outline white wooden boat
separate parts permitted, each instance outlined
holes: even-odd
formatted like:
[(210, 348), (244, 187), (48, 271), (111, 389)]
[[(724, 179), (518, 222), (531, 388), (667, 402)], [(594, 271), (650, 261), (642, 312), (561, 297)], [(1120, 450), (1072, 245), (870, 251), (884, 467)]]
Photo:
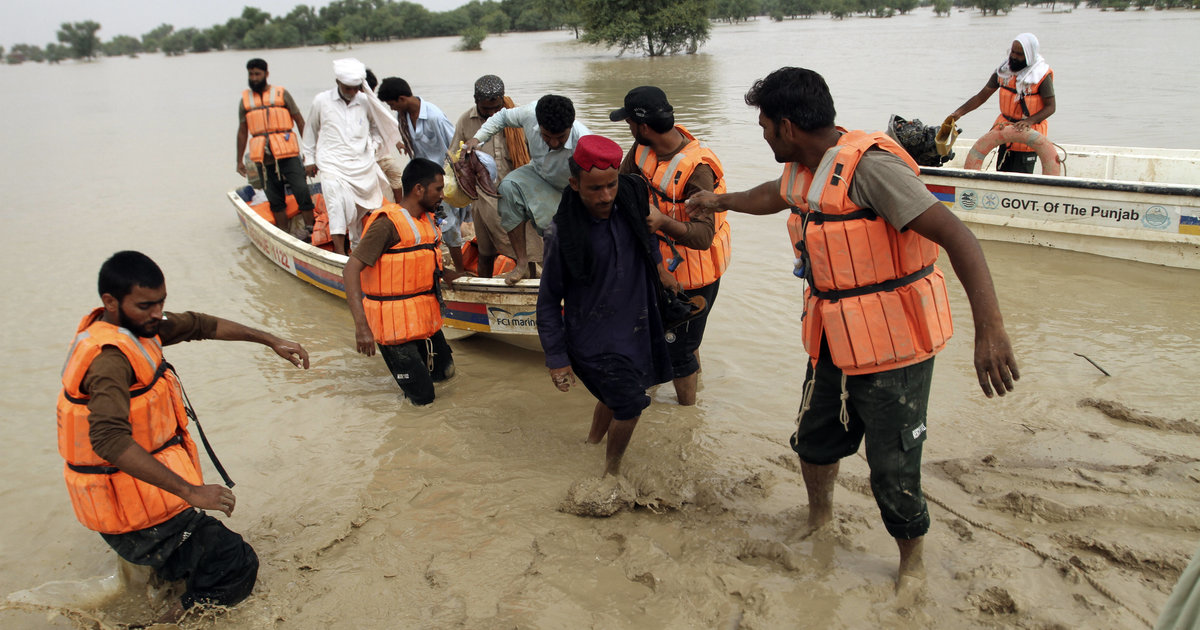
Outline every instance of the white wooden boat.
[(1186, 150), (1060, 145), (1066, 156), (1063, 176), (1026, 175), (961, 169), (973, 141), (959, 138), (954, 147), (955, 158), (942, 168), (922, 167), (921, 177), (928, 189), (959, 216), (982, 239), (1038, 245), (1174, 267), (1200, 269), (1200, 150)]
[[(450, 329), (448, 336), (453, 338), (475, 333), (482, 333), (523, 348), (540, 351), (536, 322), (537, 280), (523, 280), (515, 286), (509, 286), (500, 278), (471, 278), (459, 278), (449, 287), (443, 286), (442, 294), (445, 304), (444, 327)], [(253, 244), (267, 259), (289, 274), (335, 296), (345, 299), (342, 271), (348, 258), (301, 241), (279, 229), (248, 205), (235, 190), (228, 193), (244, 232)]]

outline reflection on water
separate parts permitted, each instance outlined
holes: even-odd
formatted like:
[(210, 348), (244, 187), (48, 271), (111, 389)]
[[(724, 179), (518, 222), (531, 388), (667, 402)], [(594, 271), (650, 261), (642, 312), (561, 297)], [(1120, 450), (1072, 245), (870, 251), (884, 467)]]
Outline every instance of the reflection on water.
[[(355, 354), (351, 320), (342, 302), (288, 276), (260, 257), (243, 236), (223, 193), (238, 183), (234, 170), (235, 100), (243, 87), (245, 52), (0, 68), (0, 104), (5, 143), (6, 284), (4, 348), (9, 356), (0, 384), (7, 417), (0, 430), (7, 456), (0, 463), (0, 593), (112, 573), (112, 553), (75, 522), (62, 489), (51, 418), (67, 341), (80, 317), (96, 303), (94, 274), (101, 261), (118, 248), (141, 248), (163, 265), (169, 288), (168, 308), (208, 311), (301, 340), (313, 356), (312, 371), (296, 371), (259, 345), (210, 342), (184, 344), (168, 349), (224, 462), (238, 482), (239, 508), (229, 525), (252, 540), (264, 561), (258, 593), (232, 625), (267, 627), (279, 618), (301, 627), (344, 621), (411, 626), (633, 627), (651, 610), (662, 627), (715, 627), (741, 615), (763, 627), (793, 626), (797, 607), (843, 627), (939, 625), (919, 614), (903, 618), (853, 603), (889, 601), (886, 570), (895, 547), (875, 529), (837, 548), (830, 588), (813, 589), (806, 542), (788, 541), (804, 501), (786, 449), (805, 359), (799, 340), (801, 283), (793, 278), (783, 218), (733, 217), (734, 260), (708, 328), (699, 406), (681, 410), (668, 388), (659, 389), (631, 447), (630, 461), (652, 510), (675, 503), (702, 506), (658, 518), (651, 509), (599, 523), (555, 512), (571, 480), (599, 469), (601, 455), (581, 444), (593, 403), (584, 391), (554, 392), (539, 355), (477, 338), (453, 342), (458, 372), (428, 409), (404, 404), (381, 360)], [(572, 96), (582, 121), (627, 146), (628, 128), (606, 118), (633, 86), (655, 83), (667, 92), (679, 119), (721, 156), (734, 191), (779, 176), (744, 95), (751, 83), (781, 65), (805, 65), (826, 74), (845, 126), (879, 128), (893, 112), (934, 123), (980, 88), (1014, 33), (1033, 29), (1056, 72), (1057, 110), (1050, 134), (1064, 142), (1195, 148), (1200, 128), (1191, 123), (1197, 92), (1189, 68), (1200, 53), (1196, 12), (1055, 13), (1023, 8), (996, 19), (962, 11), (937, 19), (926, 9), (888, 20), (796, 20), (719, 26), (700, 54), (657, 59), (626, 57), (576, 43), (565, 31), (488, 37), (482, 53), (453, 53), (456, 37), (363, 45), (346, 52), (312, 48), (267, 52), (273, 77), (303, 104), (333, 84), (329, 61), (352, 53), (382, 77), (400, 75), (453, 118), (471, 106), (471, 85), (480, 74), (498, 73), (521, 104), (550, 92)], [(1017, 396), (986, 403), (975, 391), (969, 310), (960, 286), (950, 281), (958, 336), (938, 359), (927, 458), (961, 457), (998, 442), (994, 427), (1084, 422), (1074, 403), (1085, 395), (1121, 400), (1171, 418), (1195, 414), (1189, 383), (1199, 367), (1198, 273), (991, 242), (985, 246), (1023, 375)], [(930, 605), (955, 619), (971, 587), (942, 572)], [(991, 123), (994, 103), (964, 119), (965, 134)], [(876, 522), (869, 500), (844, 492), (861, 522)], [(0, 613), (4, 627), (45, 627), (40, 617), (11, 622)], [(972, 563), (979, 552), (960, 546), (951, 555)], [(1113, 374), (1107, 378), (1075, 353), (1087, 355)], [(1129, 626), (1103, 616), (1091, 626)], [(373, 603), (346, 610), (368, 594)]]

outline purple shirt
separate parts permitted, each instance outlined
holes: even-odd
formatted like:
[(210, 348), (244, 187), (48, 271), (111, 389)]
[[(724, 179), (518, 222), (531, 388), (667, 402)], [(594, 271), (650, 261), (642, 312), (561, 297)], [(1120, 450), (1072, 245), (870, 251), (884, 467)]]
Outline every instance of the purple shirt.
[[(650, 272), (636, 234), (615, 212), (609, 219), (592, 219), (588, 227), (588, 237), (593, 249), (593, 277), (590, 286), (568, 280), (559, 247), (557, 224), (553, 223), (544, 235), (544, 260), (537, 307), (538, 332), (545, 353), (547, 368), (556, 369), (611, 353), (627, 357), (644, 371), (647, 387), (671, 379), (669, 360), (664, 361), (666, 345)], [(654, 246), (653, 251), (657, 262), (662, 259)]]

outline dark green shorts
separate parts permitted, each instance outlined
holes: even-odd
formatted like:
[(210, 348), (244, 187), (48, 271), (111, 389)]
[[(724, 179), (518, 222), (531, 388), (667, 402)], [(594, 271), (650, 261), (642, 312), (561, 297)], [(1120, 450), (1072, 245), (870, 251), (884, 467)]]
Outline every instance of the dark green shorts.
[(929, 516), (920, 485), (920, 472), (922, 445), (926, 437), (926, 413), (934, 362), (932, 358), (916, 365), (872, 374), (848, 376), (846, 380), (848, 424), (844, 425), (839, 418), (841, 409), (842, 373), (832, 362), (825, 352), (814, 369), (809, 366), (805, 382), (816, 378), (809, 409), (800, 417), (797, 430), (791, 439), (791, 446), (804, 462), (817, 465), (829, 465), (856, 453), (865, 436), (871, 486), (887, 530), (895, 538), (910, 539), (925, 535), (929, 526)]

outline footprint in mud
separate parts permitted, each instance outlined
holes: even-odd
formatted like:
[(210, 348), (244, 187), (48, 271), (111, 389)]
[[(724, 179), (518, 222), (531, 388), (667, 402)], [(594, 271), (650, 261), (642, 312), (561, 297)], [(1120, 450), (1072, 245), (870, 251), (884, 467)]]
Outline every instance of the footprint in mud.
[(559, 511), (581, 516), (600, 517), (609, 517), (622, 509), (632, 507), (637, 496), (636, 490), (625, 477), (615, 476), (583, 478), (573, 483), (566, 497), (559, 507)]

